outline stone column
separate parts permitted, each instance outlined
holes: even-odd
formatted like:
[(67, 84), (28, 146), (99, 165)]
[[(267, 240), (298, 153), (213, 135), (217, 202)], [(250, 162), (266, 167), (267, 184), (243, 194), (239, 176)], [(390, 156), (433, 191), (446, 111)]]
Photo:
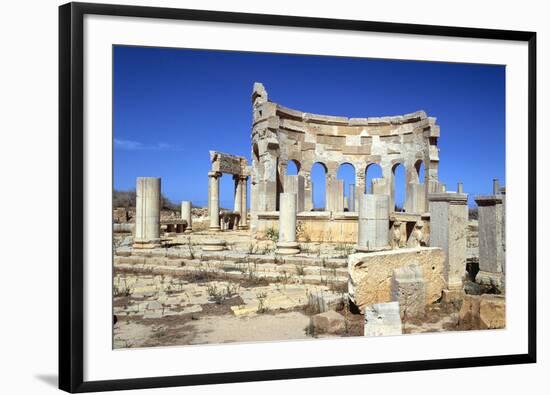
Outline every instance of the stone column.
[(425, 212), (425, 205), (426, 207), (425, 200), (426, 202), (425, 195), (425, 188), (424, 184), (416, 183), (409, 183), (409, 197), (407, 198), (408, 204), (407, 212), (417, 214), (421, 214)]
[(219, 205), (219, 178), (222, 174), (218, 172), (208, 172), (209, 180), (209, 210), (210, 224), (209, 229), (215, 231), (220, 230)]
[(389, 228), (389, 195), (384, 195), (361, 194), (359, 198), (358, 242), (356, 250), (360, 252), (365, 252), (384, 248), (388, 246)]
[(373, 178), (371, 181), (371, 187), (370, 192), (371, 194), (380, 195), (387, 195), (388, 193), (388, 188), (387, 183), (385, 178)]
[(242, 176), (241, 174), (240, 178), (241, 188), (241, 216), (239, 224), (239, 229), (245, 229), (248, 227), (247, 216), (247, 190), (248, 182), (247, 184), (248, 176)]
[(430, 231), (430, 247), (441, 247), (445, 253), (445, 278), (447, 286), (450, 291), (463, 291), (463, 279), (466, 273), (467, 239), (468, 213), (467, 200), (469, 195), (456, 193), (438, 193), (429, 195)]
[(299, 243), (296, 242), (296, 194), (292, 193), (280, 193), (280, 200), (279, 223), (279, 240), (277, 244), (277, 253), (284, 255), (292, 255), (300, 252)]
[(334, 206), (335, 204), (334, 199), (334, 195), (335, 195), (333, 191), (335, 187), (334, 184), (336, 180), (336, 171), (330, 171), (330, 169), (326, 172), (325, 185), (325, 204), (324, 211), (334, 211)]
[(286, 175), (284, 182), (284, 189), (285, 193), (292, 193), (296, 194), (297, 200), (297, 212), (303, 212), (305, 208), (305, 181), (303, 176), (299, 175)]
[(192, 216), (191, 211), (192, 205), (190, 201), (182, 201), (181, 204), (181, 218), (187, 222), (187, 226), (184, 233), (191, 233), (192, 231)]
[(329, 178), (327, 181), (326, 206), (325, 211), (343, 212), (344, 190), (344, 181), (334, 178)]
[(356, 210), (356, 188), (355, 184), (350, 184), (349, 187), (348, 206), (348, 211), (351, 212), (355, 212)]
[(463, 194), (463, 184), (462, 182), (458, 182), (457, 185), (457, 193), (461, 194), (462, 192)]
[(299, 174), (303, 176), (304, 178), (304, 211), (311, 211), (313, 208), (313, 195), (312, 197), (313, 184), (311, 180), (311, 175), (310, 171), (305, 171), (307, 170), (300, 169)]
[(133, 248), (154, 248), (160, 246), (160, 217), (161, 179), (150, 177), (138, 177), (136, 183), (136, 213), (135, 234)]
[(494, 180), (493, 178), (493, 195), (499, 195), (500, 193), (500, 191), (499, 180), (495, 178)]
[(242, 184), (239, 175), (233, 175), (234, 185), (234, 212), (241, 213), (242, 209)]
[[(502, 291), (504, 284), (505, 246), (503, 227), (504, 216), (503, 203), (503, 198), (500, 194), (490, 196), (479, 196), (475, 198), (478, 208), (479, 232), (479, 271), (476, 276), (476, 282), (486, 285), (491, 285), (496, 287)], [(500, 192), (500, 188), (496, 191)]]
[[(366, 189), (366, 175), (367, 167), (365, 163), (356, 163), (355, 166), (356, 171), (355, 174), (355, 190), (353, 194), (354, 197), (353, 210), (351, 208), (351, 203), (350, 206), (350, 211), (358, 212), (359, 203), (359, 198), (362, 194), (369, 193)], [(351, 197), (351, 190), (350, 195)]]

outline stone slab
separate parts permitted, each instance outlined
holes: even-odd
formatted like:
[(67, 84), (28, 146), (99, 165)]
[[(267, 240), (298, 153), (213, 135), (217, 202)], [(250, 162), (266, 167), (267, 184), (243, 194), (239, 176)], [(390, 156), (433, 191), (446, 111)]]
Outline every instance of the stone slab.
[(349, 276), (348, 289), (351, 301), (364, 312), (364, 306), (381, 303), (392, 301), (391, 283), (394, 270), (414, 264), (421, 268), (426, 286), (426, 303), (432, 303), (440, 299), (442, 292), (446, 287), (444, 272), (444, 254), (442, 249), (434, 247), (421, 247), (413, 249), (407, 248), (369, 253), (361, 253), (351, 254), (348, 258), (348, 272)]

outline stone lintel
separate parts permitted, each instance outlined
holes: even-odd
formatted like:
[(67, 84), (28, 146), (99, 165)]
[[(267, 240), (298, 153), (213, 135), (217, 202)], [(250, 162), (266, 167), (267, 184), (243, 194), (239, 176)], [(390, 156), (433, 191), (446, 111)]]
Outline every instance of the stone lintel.
[(500, 195), (489, 195), (487, 196), (479, 196), (475, 197), (475, 202), (476, 202), (478, 206), (490, 206), (498, 204), (502, 204), (504, 198)]
[(468, 194), (460, 193), (450, 192), (448, 193), (433, 193), (428, 195), (428, 200), (431, 201), (438, 202), (436, 201), (443, 202), (448, 202), (449, 204), (462, 205), (466, 205), (468, 198)]

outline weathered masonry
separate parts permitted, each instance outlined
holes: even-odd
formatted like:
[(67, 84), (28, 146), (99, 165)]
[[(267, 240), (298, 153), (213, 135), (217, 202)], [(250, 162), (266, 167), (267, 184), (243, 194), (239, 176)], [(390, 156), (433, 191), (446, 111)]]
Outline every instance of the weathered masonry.
[[(326, 204), (325, 211), (336, 212), (344, 211), (343, 187), (336, 176), (340, 164), (351, 164), (355, 170), (355, 199), (368, 191), (389, 196), (390, 213), (395, 210), (395, 168), (402, 164), (406, 170), (406, 190), (405, 213), (422, 214), (428, 211), (427, 195), (441, 191), (438, 176), (439, 154), (437, 146), (439, 128), (434, 118), (429, 117), (422, 111), (399, 116), (368, 118), (351, 118), (312, 114), (290, 109), (268, 100), (267, 92), (261, 83), (255, 83), (252, 95), (253, 112), (251, 186), (251, 227), (256, 230), (259, 214), (279, 211), (279, 194), (285, 192), (287, 166), (289, 161), (294, 161), (298, 170), (298, 178), (303, 178), (303, 193), (297, 193), (299, 200), (296, 206), (303, 207), (305, 212), (313, 210), (311, 170), (315, 163), (319, 163), (324, 167), (326, 176)], [(379, 164), (384, 178), (373, 180), (372, 188), (366, 185), (366, 169), (373, 164)], [(356, 210), (359, 203), (355, 201), (347, 206)], [(422, 163), (424, 167), (424, 174), (419, 174)]]
[(223, 174), (228, 174), (232, 176), (235, 184), (234, 193), (234, 212), (239, 215), (239, 221), (238, 226), (241, 230), (247, 228), (247, 182), (249, 174), (249, 169), (246, 158), (214, 151), (210, 151), (211, 170), (208, 174), (209, 178), (208, 202), (208, 206), (210, 221), (210, 229), (215, 230), (220, 230), (219, 180)]

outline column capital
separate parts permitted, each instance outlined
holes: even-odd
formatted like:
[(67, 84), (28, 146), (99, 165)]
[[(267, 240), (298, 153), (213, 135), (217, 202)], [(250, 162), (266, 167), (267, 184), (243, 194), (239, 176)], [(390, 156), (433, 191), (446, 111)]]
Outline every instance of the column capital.
[(242, 175), (238, 175), (239, 180), (243, 181), (247, 181), (249, 177), (248, 175), (244, 175), (240, 174)]
[(208, 177), (217, 178), (221, 177), (222, 175), (222, 173), (215, 171), (212, 171), (208, 172)]
[(489, 195), (487, 196), (479, 196), (475, 197), (475, 201), (478, 206), (490, 206), (503, 203), (503, 199), (502, 195)]
[(450, 193), (433, 193), (428, 195), (428, 200), (431, 202), (448, 202), (449, 204), (462, 205), (467, 205), (468, 198), (468, 194), (462, 193), (454, 193), (448, 192)]

